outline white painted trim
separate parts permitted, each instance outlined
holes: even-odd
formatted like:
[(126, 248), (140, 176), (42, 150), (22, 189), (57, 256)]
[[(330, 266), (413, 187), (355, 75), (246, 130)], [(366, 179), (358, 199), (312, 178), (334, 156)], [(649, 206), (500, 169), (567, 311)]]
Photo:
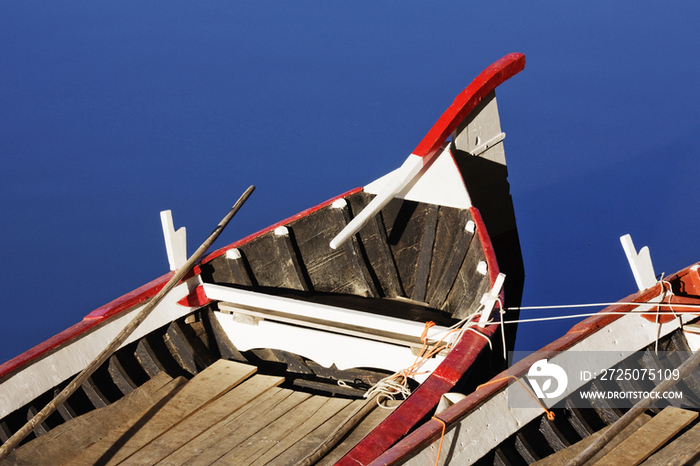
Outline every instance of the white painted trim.
[(184, 265), (187, 260), (186, 235), (186, 228), (182, 227), (175, 231), (171, 210), (167, 210), (160, 212), (161, 221), (165, 242), (167, 255), (171, 272), (177, 270)]
[[(374, 368), (397, 372), (410, 366), (417, 360), (410, 348), (377, 341), (297, 326), (266, 320), (262, 320), (253, 325), (239, 321), (232, 315), (219, 312), (214, 312), (223, 329), (239, 351), (244, 351), (257, 348), (268, 348), (288, 351), (305, 357), (325, 367), (335, 366), (342, 370), (361, 367)], [(415, 377), (418, 382), (424, 381), (433, 370), (445, 359), (441, 356), (436, 356), (425, 363), (421, 368), (424, 373)]]
[[(0, 385), (0, 418), (4, 417), (48, 390), (83, 370), (127, 324), (146, 303), (137, 307), (114, 318), (94, 329), (90, 329), (83, 335), (56, 350), (47, 356), (35, 360)], [(154, 330), (196, 310), (176, 303), (189, 294), (190, 290), (200, 282), (197, 276), (175, 287), (152, 312), (148, 317), (124, 343), (122, 347), (144, 336)]]
[(650, 255), (649, 248), (645, 246), (637, 253), (630, 235), (628, 234), (620, 237), (620, 240), (632, 271), (637, 285), (640, 291), (642, 291), (656, 285), (657, 281)]
[[(406, 200), (466, 209), (472, 206), (471, 200), (460, 172), (447, 144), (437, 155), (434, 161), (431, 165), (424, 167), (424, 174), (416, 178), (415, 182), (408, 185), (403, 191), (398, 193), (395, 197)], [(372, 182), (364, 187), (364, 191), (371, 194), (378, 194), (391, 179), (398, 170), (396, 170)]]
[[(237, 305), (250, 307), (304, 317), (310, 319), (321, 320), (358, 327), (376, 330), (382, 332), (389, 332), (419, 338), (425, 329), (425, 323), (379, 315), (366, 312), (278, 296), (264, 294), (247, 290), (212, 284), (201, 285), (208, 299), (230, 303), (233, 307)], [(445, 327), (435, 325), (427, 331), (428, 340), (437, 340), (449, 330)], [(274, 320), (274, 316), (269, 318)]]

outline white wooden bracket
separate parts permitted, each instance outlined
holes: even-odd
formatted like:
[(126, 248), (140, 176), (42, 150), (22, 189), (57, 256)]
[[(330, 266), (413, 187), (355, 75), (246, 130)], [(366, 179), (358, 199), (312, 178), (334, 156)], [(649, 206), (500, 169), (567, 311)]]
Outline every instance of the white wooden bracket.
[(185, 227), (182, 227), (175, 231), (171, 210), (167, 210), (160, 213), (161, 221), (169, 264), (172, 271), (179, 269), (187, 260), (186, 233)]
[(489, 140), (482, 143), (477, 137), (477, 146), (469, 152), (473, 156), (478, 156), (498, 143), (505, 139), (505, 133), (501, 132)]
[(500, 298), (500, 294), (505, 280), (505, 274), (499, 273), (491, 290), (483, 295), (480, 302), (484, 307), (484, 308), (479, 319), (479, 327), (482, 328), (486, 325), (493, 310), (496, 301)]
[(632, 241), (631, 236), (629, 234), (619, 237), (631, 268), (637, 285), (640, 291), (644, 290), (653, 286), (657, 283), (656, 277), (651, 259), (649, 250), (647, 246), (642, 248), (637, 252)]

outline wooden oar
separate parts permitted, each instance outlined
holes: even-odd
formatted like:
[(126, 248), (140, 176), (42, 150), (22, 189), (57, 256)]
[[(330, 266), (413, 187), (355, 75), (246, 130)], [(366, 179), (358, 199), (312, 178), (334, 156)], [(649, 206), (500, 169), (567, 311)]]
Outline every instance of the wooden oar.
[(201, 258), (218, 237), (226, 226), (256, 188), (251, 185), (243, 194), (206, 240), (175, 274), (171, 278), (166, 284), (137, 315), (93, 361), (65, 388), (44, 408), (38, 413), (0, 447), (0, 462), (4, 459), (26, 436), (34, 430), (35, 426), (41, 423), (49, 416), (81, 386), (89, 376), (107, 360), (149, 315), (162, 300), (181, 280)]

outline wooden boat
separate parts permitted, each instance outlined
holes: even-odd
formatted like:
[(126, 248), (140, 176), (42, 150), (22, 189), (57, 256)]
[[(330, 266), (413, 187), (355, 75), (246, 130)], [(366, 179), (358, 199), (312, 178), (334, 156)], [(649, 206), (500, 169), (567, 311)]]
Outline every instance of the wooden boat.
[[(639, 256), (648, 256), (648, 248), (636, 253), (628, 238), (623, 237), (640, 291), (605, 309), (574, 326), (567, 334), (520, 361), (425, 423), (369, 464), (376, 465), (404, 464), (417, 465), (439, 464), (484, 465), (645, 464), (695, 464), (700, 454), (700, 427), (698, 423), (700, 392), (700, 370), (691, 368), (700, 361), (697, 318), (700, 311), (700, 262), (657, 282), (649, 268), (637, 268)], [(600, 360), (601, 351), (609, 357), (596, 377), (568, 377), (566, 392), (551, 400), (534, 395), (534, 386), (529, 383), (531, 368), (541, 361), (561, 365), (567, 355), (590, 355), (584, 361)], [(674, 379), (676, 398), (660, 399), (648, 407), (651, 392), (669, 378)], [(589, 448), (593, 459), (572, 461)], [(523, 396), (529, 405), (512, 404), (517, 396)], [(604, 435), (609, 444), (590, 446)], [(690, 371), (687, 376), (677, 372), (682, 363)], [(629, 419), (644, 412), (630, 424)], [(653, 378), (643, 376), (653, 372)]]
[[(491, 376), (483, 367), (497, 366), (502, 354), (485, 350), (502, 335), (486, 322), (503, 318), (495, 303), (519, 304), (523, 272), (508, 187), (494, 88), (524, 68), (524, 55), (510, 54), (490, 66), (461, 93), (400, 168), (379, 180), (341, 195), (208, 255), (166, 295), (134, 333), (49, 417), (30, 426), (34, 432), (1, 464), (294, 464), (324, 446), (330, 452), (321, 460), (326, 463), (368, 463), (431, 414), (443, 394), (459, 385), (474, 386)], [(164, 286), (186, 261), (184, 230), (175, 230), (170, 212), (161, 213), (171, 272), (91, 312), (80, 322), (0, 367), (0, 439), (5, 443), (77, 375)], [(384, 392), (368, 402), (363, 398), (371, 387), (383, 387)], [(390, 409), (372, 409), (376, 404), (388, 404)], [(509, 281), (502, 287), (505, 270)]]

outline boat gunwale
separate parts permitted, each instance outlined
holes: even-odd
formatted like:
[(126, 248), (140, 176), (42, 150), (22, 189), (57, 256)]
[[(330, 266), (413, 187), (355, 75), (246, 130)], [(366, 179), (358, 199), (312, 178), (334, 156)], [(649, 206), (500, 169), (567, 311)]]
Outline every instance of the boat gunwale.
[[(460, 422), (504, 389), (509, 383), (509, 375), (521, 376), (527, 373), (531, 365), (538, 360), (566, 350), (572, 347), (613, 322), (629, 314), (636, 308), (659, 295), (658, 287), (654, 286), (634, 293), (620, 300), (621, 304), (615, 304), (606, 307), (596, 314), (574, 325), (566, 334), (529, 355), (494, 377), (461, 400), (441, 412), (440, 417), (448, 429), (455, 424)], [(443, 423), (431, 418), (366, 466), (393, 465), (404, 461), (438, 439), (443, 431)], [(700, 283), (700, 261), (664, 278), (664, 282), (681, 282), (687, 275), (693, 282), (693, 292)]]

